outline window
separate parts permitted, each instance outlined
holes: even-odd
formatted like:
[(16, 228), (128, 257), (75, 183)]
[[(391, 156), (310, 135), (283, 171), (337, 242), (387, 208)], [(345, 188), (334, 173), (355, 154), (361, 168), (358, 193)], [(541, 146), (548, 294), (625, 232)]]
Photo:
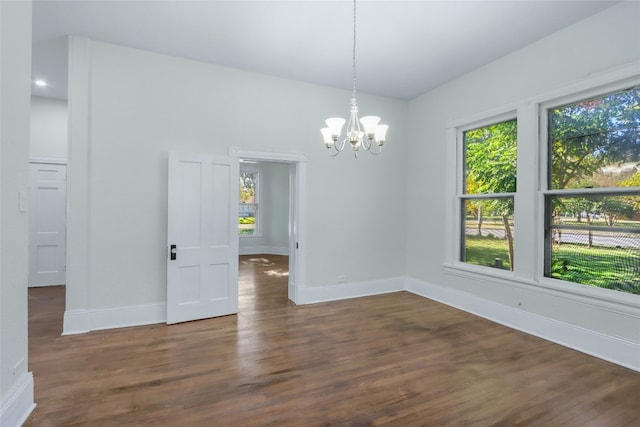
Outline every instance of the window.
[(255, 236), (259, 234), (259, 171), (255, 169), (249, 169), (241, 168), (239, 176), (239, 203), (238, 224), (240, 236)]
[(545, 194), (545, 218), (544, 275), (550, 278), (636, 294), (640, 293), (640, 184), (640, 86), (547, 109), (548, 130), (547, 190)]
[(508, 270), (514, 270), (514, 197), (516, 189), (517, 133), (517, 121), (513, 119), (467, 130), (462, 133), (464, 162), (462, 193), (459, 198), (462, 212), (462, 239), (460, 260), (467, 263)]
[(451, 162), (446, 185), (450, 203), (445, 206), (447, 235), (455, 236), (445, 242), (445, 271), (453, 275), (482, 280), (490, 278), (503, 285), (536, 286), (596, 300), (616, 301), (639, 307), (640, 283), (640, 74), (630, 69), (585, 80), (566, 90), (561, 88), (548, 95), (541, 95), (470, 119), (451, 120), (447, 125), (447, 157)]

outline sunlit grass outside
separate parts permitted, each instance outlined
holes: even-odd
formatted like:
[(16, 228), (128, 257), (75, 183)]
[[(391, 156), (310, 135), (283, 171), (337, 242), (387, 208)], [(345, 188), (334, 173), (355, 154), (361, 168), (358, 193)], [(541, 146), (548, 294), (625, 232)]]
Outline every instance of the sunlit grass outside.
[(239, 235), (253, 235), (255, 232), (255, 217), (238, 217), (239, 231)]
[[(471, 236), (467, 235), (465, 238), (465, 262), (472, 264), (500, 268), (510, 270), (508, 246), (507, 240), (503, 238), (497, 238), (490, 236)], [(496, 267), (496, 259), (500, 259), (502, 267)]]
[(623, 291), (634, 294), (640, 294), (640, 249), (629, 248), (597, 247), (590, 248), (586, 245), (578, 244), (563, 244), (552, 248), (552, 278), (603, 288)]
[[(621, 291), (633, 294), (640, 294), (640, 249), (630, 248), (603, 247), (595, 246), (590, 248), (584, 244), (563, 243), (562, 245), (554, 245), (552, 252), (552, 278), (568, 281), (585, 285)], [(496, 257), (501, 259), (503, 269), (509, 270), (508, 248), (506, 239), (487, 236), (473, 236), (465, 235), (465, 262), (476, 265), (496, 267)]]

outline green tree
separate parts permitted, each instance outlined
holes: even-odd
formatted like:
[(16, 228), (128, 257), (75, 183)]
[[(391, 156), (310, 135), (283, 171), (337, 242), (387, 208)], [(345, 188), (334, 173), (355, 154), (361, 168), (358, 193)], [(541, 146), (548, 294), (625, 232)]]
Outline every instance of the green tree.
[(239, 199), (240, 203), (255, 203), (255, 172), (240, 171), (239, 178), (240, 176), (239, 187)]
[[(640, 170), (627, 179), (622, 181), (618, 183), (618, 186), (627, 187), (640, 187)], [(640, 212), (640, 196), (628, 196), (624, 199), (629, 205), (633, 207), (634, 211), (632, 216), (637, 216)]]
[(589, 100), (557, 108), (550, 111), (550, 122), (551, 159), (552, 165), (551, 182), (552, 188), (556, 189), (585, 187), (584, 180), (589, 178), (602, 167), (610, 164), (637, 161), (640, 157), (640, 88), (633, 88), (628, 90)]
[[(593, 233), (591, 227), (593, 220), (593, 214), (599, 211), (601, 204), (593, 199), (589, 198), (575, 197), (577, 198), (554, 199), (554, 212), (564, 212), (569, 213), (576, 217), (579, 223), (583, 217), (589, 226), (588, 231), (588, 246), (590, 249), (593, 245)], [(560, 244), (560, 237), (558, 241)]]
[[(468, 131), (465, 134), (465, 164), (466, 168), (465, 189), (467, 194), (511, 193), (516, 191), (517, 135), (517, 124), (516, 119)], [(513, 198), (497, 198), (485, 200), (476, 200), (484, 210), (490, 211), (501, 216), (507, 238), (510, 267), (513, 271), (513, 235), (511, 230), (510, 219), (513, 214)]]

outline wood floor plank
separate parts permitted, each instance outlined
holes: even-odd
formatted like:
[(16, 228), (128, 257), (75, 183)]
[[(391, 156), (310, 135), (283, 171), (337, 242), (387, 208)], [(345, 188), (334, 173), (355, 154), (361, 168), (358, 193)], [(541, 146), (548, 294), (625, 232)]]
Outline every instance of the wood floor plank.
[(36, 409), (25, 426), (122, 426), (126, 425), (213, 426), (556, 426), (628, 427), (640, 425), (640, 374), (508, 328), (409, 293), (399, 293), (295, 307), (287, 298), (287, 256), (260, 255), (240, 257), (240, 280), (239, 315), (173, 325), (154, 325), (93, 332), (74, 336), (61, 336), (64, 305), (64, 287), (29, 289), (29, 363), (34, 374)]

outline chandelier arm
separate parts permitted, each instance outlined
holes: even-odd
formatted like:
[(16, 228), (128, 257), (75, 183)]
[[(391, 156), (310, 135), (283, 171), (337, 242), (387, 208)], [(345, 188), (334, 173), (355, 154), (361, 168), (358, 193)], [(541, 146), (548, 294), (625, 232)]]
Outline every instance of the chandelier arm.
[(371, 148), (373, 144), (371, 142), (365, 134), (362, 138), (362, 142), (361, 144), (364, 150), (369, 151), (370, 151)]
[[(368, 150), (371, 154), (376, 155), (380, 154), (382, 152), (383, 146), (378, 144), (370, 143), (370, 149)], [(378, 147), (377, 151), (372, 147), (376, 146)]]
[(328, 149), (329, 155), (332, 157), (336, 157), (339, 153), (340, 155), (340, 151), (335, 149), (335, 147), (332, 147)]

